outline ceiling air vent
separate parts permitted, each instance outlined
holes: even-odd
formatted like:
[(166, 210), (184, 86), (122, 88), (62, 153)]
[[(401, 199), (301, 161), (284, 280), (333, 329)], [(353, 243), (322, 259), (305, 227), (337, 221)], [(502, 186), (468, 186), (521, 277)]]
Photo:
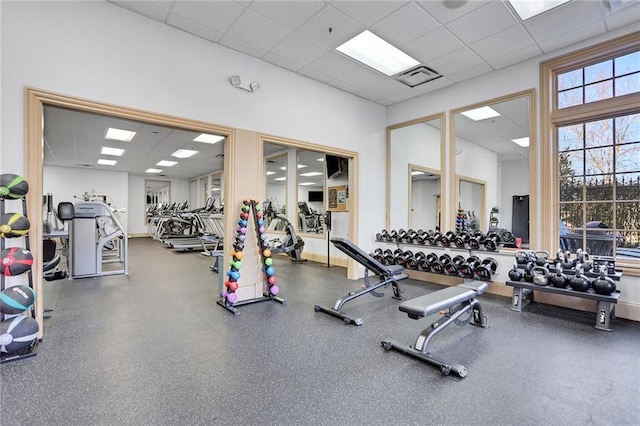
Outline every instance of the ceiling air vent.
[(402, 83), (410, 87), (415, 87), (419, 85), (436, 79), (442, 77), (442, 75), (430, 68), (423, 65), (418, 66), (398, 74), (394, 75), (393, 78)]

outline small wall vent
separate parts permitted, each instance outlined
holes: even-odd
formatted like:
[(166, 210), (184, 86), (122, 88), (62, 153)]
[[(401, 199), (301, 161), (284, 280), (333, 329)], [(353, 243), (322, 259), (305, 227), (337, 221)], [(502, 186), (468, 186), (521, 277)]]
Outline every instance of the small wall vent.
[(402, 83), (410, 87), (415, 87), (419, 85), (423, 84), (436, 79), (442, 77), (438, 72), (428, 67), (423, 65), (418, 66), (398, 74), (394, 75), (393, 78)]

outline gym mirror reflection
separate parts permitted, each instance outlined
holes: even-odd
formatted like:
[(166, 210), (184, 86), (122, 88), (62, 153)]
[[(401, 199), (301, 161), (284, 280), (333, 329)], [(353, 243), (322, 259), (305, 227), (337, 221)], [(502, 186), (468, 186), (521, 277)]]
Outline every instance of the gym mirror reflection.
[[(485, 224), (484, 208), (485, 204), (485, 182), (475, 180), (465, 177), (458, 176), (459, 209), (463, 210), (466, 216), (466, 222), (467, 232), (471, 233), (478, 231), (487, 232), (487, 228)], [(467, 209), (462, 209), (463, 205)]]
[(434, 230), (443, 228), (443, 216), (442, 212), (444, 188), (444, 180), (441, 174), (442, 167), (441, 148), (443, 141), (442, 126), (444, 113), (390, 126), (387, 130), (388, 164), (387, 229), (413, 229)]
[(159, 209), (171, 202), (171, 181), (167, 180), (157, 180), (145, 179), (145, 189), (146, 197), (145, 201), (146, 205), (145, 214), (145, 224), (148, 224), (150, 219), (155, 213)]
[(497, 231), (503, 238), (505, 248), (528, 247), (530, 239), (529, 216), (530, 170), (530, 141), (534, 141), (533, 132), (533, 113), (534, 109), (533, 90), (506, 96), (489, 101), (457, 109), (452, 111), (451, 133), (454, 137), (454, 156), (452, 169), (469, 182), (484, 183), (484, 202), (480, 207), (474, 199), (462, 195), (467, 188), (456, 185), (455, 189), (458, 193), (452, 203), (452, 212), (455, 216), (459, 207), (468, 216), (472, 211), (480, 222), (479, 229), (485, 231)]
[(297, 191), (298, 223), (298, 231), (303, 233), (324, 234), (323, 218), (324, 212), (324, 199), (325, 155), (321, 152), (306, 150), (297, 150)]
[[(284, 231), (287, 223), (287, 213), (286, 209), (287, 191), (286, 166), (288, 159), (287, 152), (279, 154), (265, 156), (265, 200), (263, 206), (264, 217), (266, 228), (270, 231)], [(277, 147), (272, 144), (265, 144), (265, 150), (269, 150), (276, 149), (281, 152), (282, 147)]]

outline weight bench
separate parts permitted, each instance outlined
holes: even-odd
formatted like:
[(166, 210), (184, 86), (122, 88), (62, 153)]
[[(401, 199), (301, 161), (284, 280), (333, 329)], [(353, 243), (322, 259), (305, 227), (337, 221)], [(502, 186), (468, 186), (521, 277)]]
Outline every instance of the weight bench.
[(487, 282), (474, 281), (443, 289), (405, 302), (399, 306), (399, 310), (407, 313), (409, 317), (416, 320), (438, 312), (444, 315), (422, 331), (413, 347), (408, 347), (390, 340), (386, 340), (381, 342), (384, 349), (388, 351), (393, 349), (404, 354), (427, 363), (440, 369), (443, 375), (449, 375), (452, 371), (460, 377), (466, 377), (467, 371), (464, 366), (457, 364), (451, 364), (427, 352), (427, 347), (432, 338), (452, 323), (462, 326), (468, 323), (483, 327), (487, 327), (487, 320), (483, 313), (481, 305), (476, 296), (485, 293), (488, 287)]
[[(364, 280), (366, 285), (360, 291), (349, 293), (344, 298), (338, 299), (333, 308), (328, 308), (318, 305), (313, 306), (316, 312), (323, 312), (344, 320), (345, 324), (353, 324), (358, 326), (363, 324), (363, 320), (359, 318), (353, 318), (345, 314), (342, 310), (345, 303), (368, 293), (376, 297), (383, 297), (385, 294), (375, 291), (382, 287), (387, 288), (391, 283), (393, 290), (393, 299), (403, 300), (402, 293), (397, 282), (409, 277), (403, 273), (404, 267), (397, 265), (385, 266), (351, 242), (342, 238), (334, 238), (330, 240), (338, 249), (346, 254), (360, 264), (365, 267)], [(369, 279), (369, 271), (379, 276), (379, 282), (373, 285)]]

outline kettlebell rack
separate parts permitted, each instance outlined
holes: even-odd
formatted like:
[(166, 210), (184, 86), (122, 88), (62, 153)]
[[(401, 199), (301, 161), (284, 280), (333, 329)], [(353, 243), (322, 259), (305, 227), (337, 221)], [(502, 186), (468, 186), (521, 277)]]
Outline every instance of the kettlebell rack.
[[(561, 273), (569, 277), (576, 276), (578, 272), (573, 268), (562, 269), (562, 261), (568, 262), (568, 259), (560, 259), (559, 255), (552, 259), (547, 258), (549, 253), (541, 250), (527, 253), (520, 251), (516, 252), (516, 261), (513, 268), (524, 270), (536, 268), (546, 271), (545, 280), (538, 280), (537, 284), (532, 276), (526, 281), (524, 277), (520, 280), (507, 280), (505, 285), (513, 287), (513, 294), (510, 309), (517, 312), (522, 312), (523, 307), (535, 302), (534, 293), (536, 291), (597, 301), (594, 329), (612, 332), (611, 319), (615, 317), (615, 307), (621, 294), (618, 289), (609, 294), (599, 294), (590, 287), (585, 291), (579, 291), (567, 286), (563, 287), (553, 286), (549, 280), (553, 274)], [(621, 270), (615, 269), (615, 261), (612, 257), (594, 256), (592, 260), (592, 269), (586, 272), (580, 271), (580, 275), (587, 278), (599, 279), (604, 275), (605, 279), (619, 282), (623, 274)], [(557, 270), (556, 263), (560, 265), (561, 269)], [(534, 257), (535, 253), (539, 253), (539, 257)], [(532, 264), (537, 266), (530, 268)], [(573, 266), (579, 264), (574, 262)], [(580, 254), (576, 254), (577, 259)], [(594, 272), (597, 268), (598, 272)]]
[[(9, 354), (4, 353), (0, 354), (0, 363), (3, 363), (35, 356), (37, 355), (36, 348), (37, 350), (38, 339), (35, 339), (32, 344), (17, 352)], [(33, 278), (31, 268), (26, 272), (27, 276), (27, 285), (33, 290)], [(21, 202), (23, 216), (27, 217), (28, 219), (27, 210), (26, 198), (22, 197), (19, 201)], [(4, 216), (6, 212), (5, 207), (5, 198), (0, 198), (0, 217)], [(24, 247), (26, 250), (30, 250), (30, 241), (28, 233), (22, 237), (24, 240)], [(5, 278), (4, 274), (0, 274), (0, 291), (4, 291), (6, 287)], [(0, 237), (0, 251), (5, 250), (5, 239)], [(30, 308), (30, 314), (31, 318), (36, 319), (35, 307)], [(5, 320), (5, 314), (0, 313), (0, 321)]]

